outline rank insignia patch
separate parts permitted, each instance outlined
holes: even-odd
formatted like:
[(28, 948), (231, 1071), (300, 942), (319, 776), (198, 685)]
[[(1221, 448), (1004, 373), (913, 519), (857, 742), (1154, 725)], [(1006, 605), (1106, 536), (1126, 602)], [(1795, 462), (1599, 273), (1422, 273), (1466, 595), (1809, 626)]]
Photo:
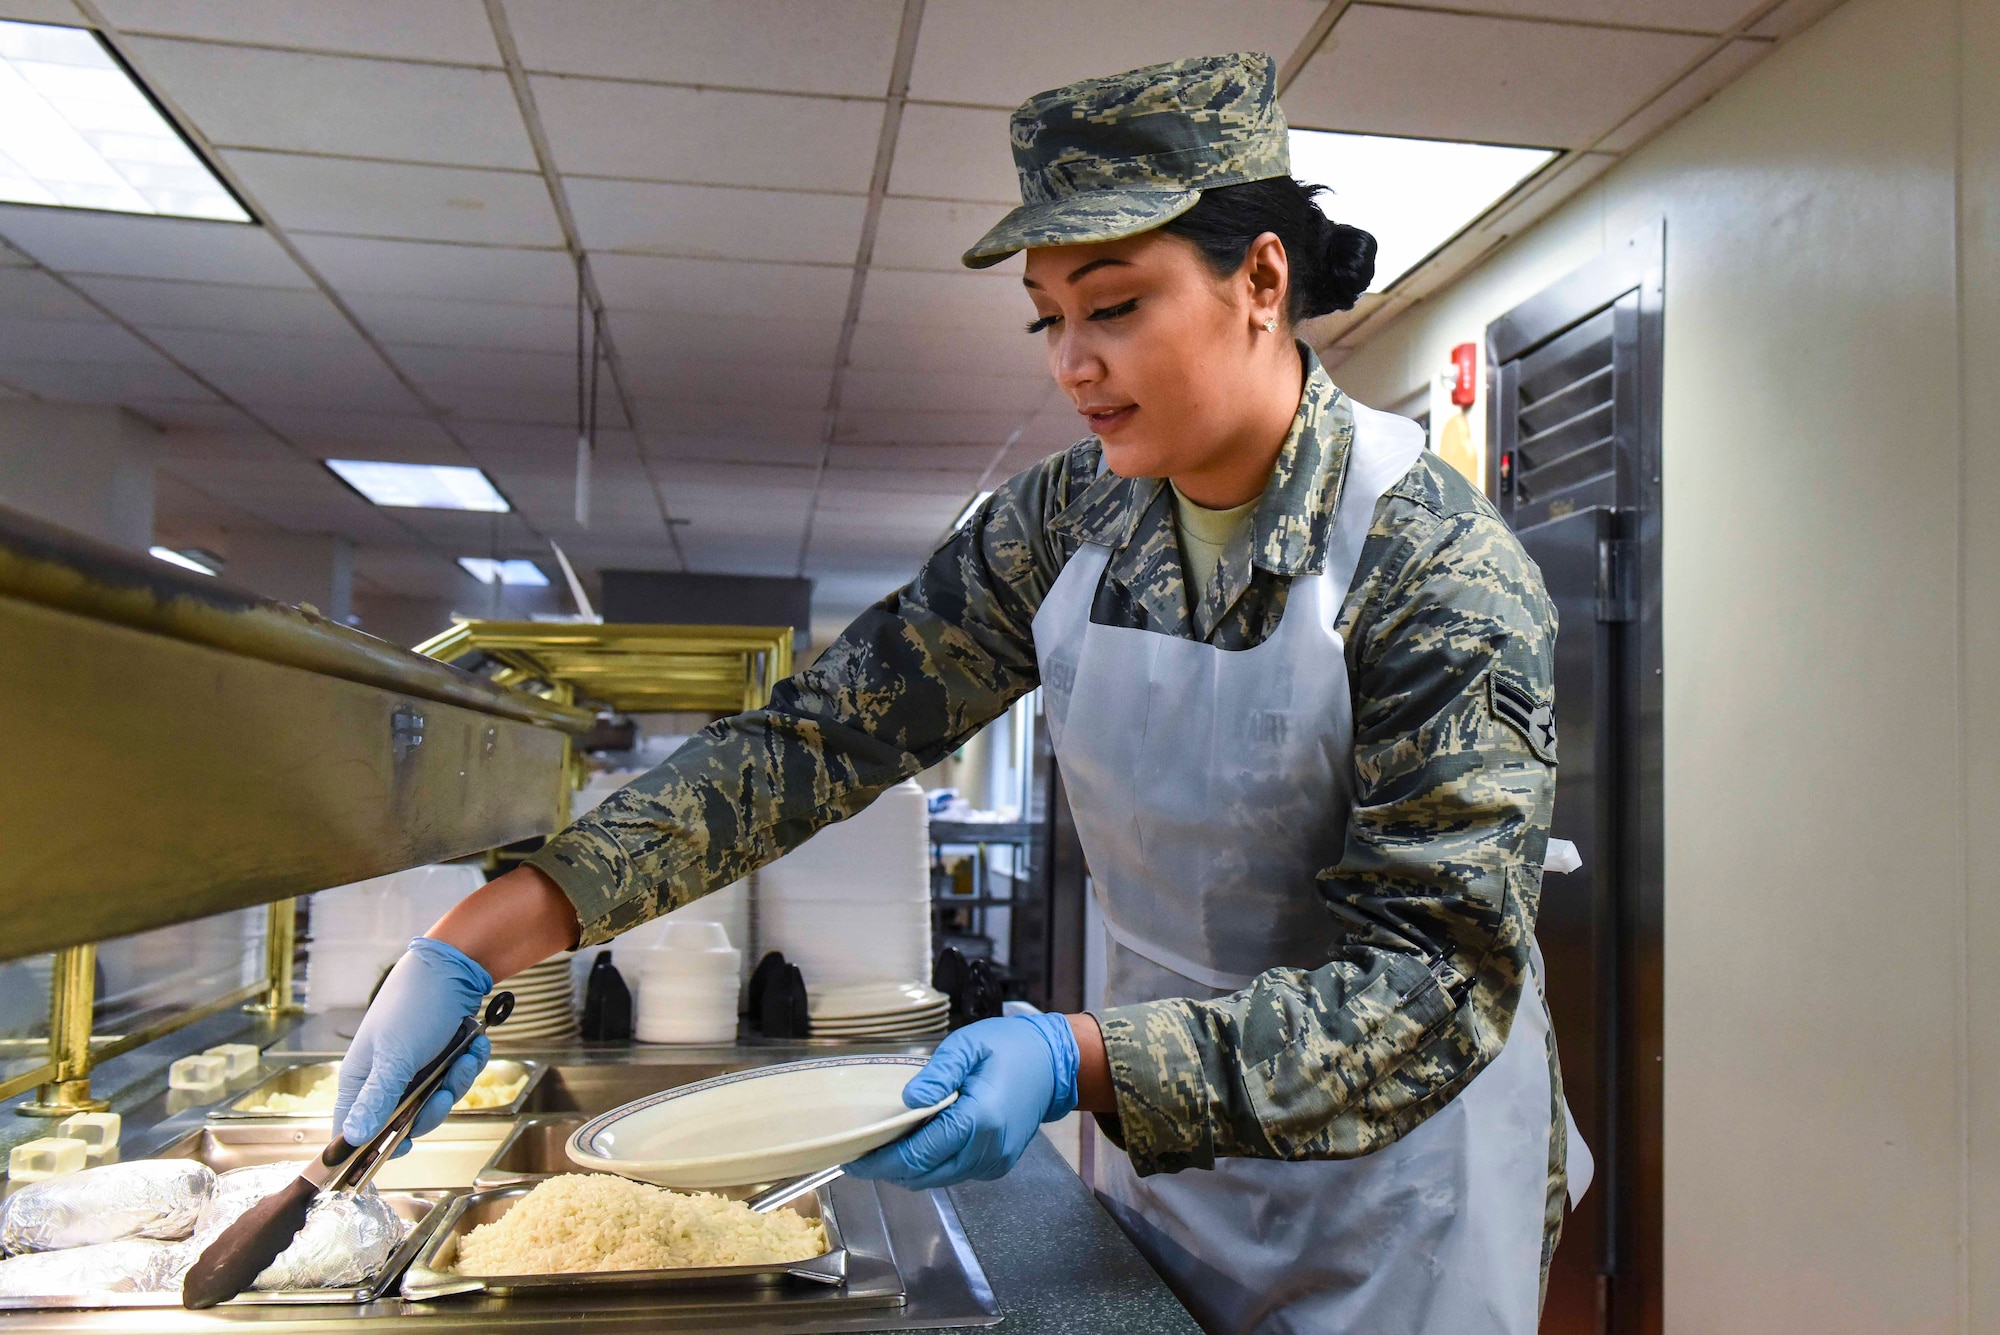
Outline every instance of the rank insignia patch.
[(1519, 733), (1537, 757), (1552, 765), (1556, 763), (1556, 717), (1553, 703), (1540, 703), (1525, 689), (1496, 671), (1488, 673), (1490, 710), (1494, 715)]

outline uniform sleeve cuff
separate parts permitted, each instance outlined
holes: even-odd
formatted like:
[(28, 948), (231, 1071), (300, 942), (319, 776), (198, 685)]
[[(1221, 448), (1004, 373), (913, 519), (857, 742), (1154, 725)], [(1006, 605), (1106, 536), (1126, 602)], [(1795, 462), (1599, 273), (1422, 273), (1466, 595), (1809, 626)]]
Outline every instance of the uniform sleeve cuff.
[(618, 933), (611, 921), (613, 910), (624, 900), (625, 864), (608, 835), (600, 829), (580, 822), (553, 837), (526, 861), (551, 878), (571, 902), (581, 928), (579, 948), (603, 943)]
[(1102, 1032), (1116, 1101), (1121, 1143), (1138, 1175), (1212, 1167), (1215, 1160), (1212, 1103), (1200, 1041), (1201, 1031), (1187, 1002), (1172, 999), (1093, 1012)]

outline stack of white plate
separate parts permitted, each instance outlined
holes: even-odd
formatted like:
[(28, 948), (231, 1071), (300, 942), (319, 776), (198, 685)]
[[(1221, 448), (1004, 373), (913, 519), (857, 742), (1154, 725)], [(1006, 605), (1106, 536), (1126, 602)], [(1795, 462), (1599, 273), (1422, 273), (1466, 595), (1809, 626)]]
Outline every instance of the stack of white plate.
[(579, 1031), (579, 1017), (570, 971), (571, 952), (565, 952), (533, 966), (498, 985), (495, 990), (513, 992), (515, 1008), (505, 1023), (488, 1030), (494, 1046), (551, 1045), (575, 1041)]
[(868, 983), (834, 987), (807, 994), (810, 1035), (813, 1040), (842, 1042), (911, 1040), (933, 1036), (946, 1030), (949, 1017), (949, 998), (945, 993), (915, 981), (900, 983)]

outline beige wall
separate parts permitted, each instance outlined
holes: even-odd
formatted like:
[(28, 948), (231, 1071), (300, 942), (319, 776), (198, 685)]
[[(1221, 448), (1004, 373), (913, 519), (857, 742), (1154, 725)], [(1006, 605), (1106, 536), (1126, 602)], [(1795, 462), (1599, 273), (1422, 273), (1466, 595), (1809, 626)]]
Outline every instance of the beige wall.
[[(1891, 0), (1852, 0), (1436, 300), (1415, 309), (1335, 372), (1365, 402), (1401, 399), (1495, 315), (1657, 216), (1667, 218), (1664, 451), (1667, 892), (1665, 1281), (1667, 1330), (1685, 1335), (2000, 1330), (2000, 1185), (2000, 870), (1980, 855), (2000, 820), (2000, 432), (1982, 391), (2000, 381), (2000, 224), (1991, 211), (1999, 180), (2000, 0)], [(1957, 233), (1961, 153), (1967, 230)]]
[(0, 503), (88, 536), (144, 552), (153, 542), (155, 460), (158, 434), (154, 428), (118, 408), (19, 401), (0, 404)]

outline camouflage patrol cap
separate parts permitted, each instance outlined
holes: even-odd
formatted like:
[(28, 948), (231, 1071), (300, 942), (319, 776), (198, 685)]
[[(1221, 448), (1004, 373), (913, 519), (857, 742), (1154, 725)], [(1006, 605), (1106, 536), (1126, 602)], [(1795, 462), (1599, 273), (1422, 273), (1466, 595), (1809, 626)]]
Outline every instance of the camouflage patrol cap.
[(968, 267), (985, 268), (1024, 248), (1115, 240), (1155, 228), (1193, 207), (1204, 189), (1287, 175), (1290, 170), (1287, 124), (1276, 99), (1275, 62), (1262, 53), (1238, 53), (1181, 60), (1076, 83), (1032, 97), (1012, 114), (1010, 132), (1023, 201), (961, 258)]

